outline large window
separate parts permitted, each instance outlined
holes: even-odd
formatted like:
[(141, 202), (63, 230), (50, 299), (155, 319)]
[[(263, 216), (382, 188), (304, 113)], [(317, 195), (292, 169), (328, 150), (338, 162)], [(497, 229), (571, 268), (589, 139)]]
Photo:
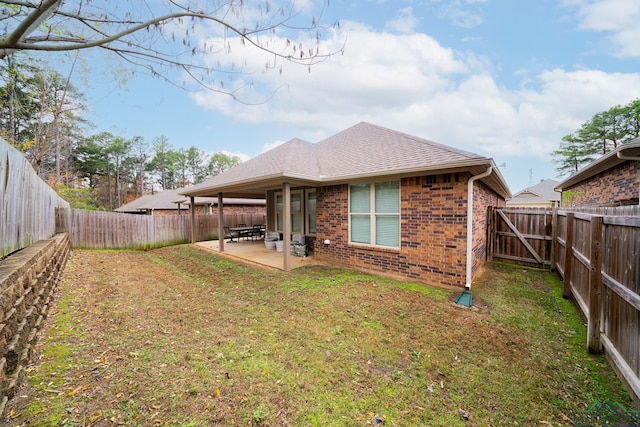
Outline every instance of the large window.
[(291, 197), (291, 210), (292, 232), (295, 233), (300, 233), (303, 231), (302, 226), (302, 221), (303, 217), (302, 212), (302, 202), (303, 194), (300, 192), (292, 192)]
[(373, 184), (350, 185), (350, 241), (354, 243), (399, 248), (400, 244), (400, 186), (398, 181), (393, 181)]
[[(291, 192), (291, 215), (292, 233), (316, 234), (316, 191), (314, 189), (305, 191), (299, 190), (295, 190)], [(282, 193), (276, 193), (275, 197), (276, 205), (276, 222), (278, 231), (282, 232), (284, 229), (284, 197)]]
[(307, 190), (305, 194), (306, 194), (306, 234), (316, 234), (316, 190)]

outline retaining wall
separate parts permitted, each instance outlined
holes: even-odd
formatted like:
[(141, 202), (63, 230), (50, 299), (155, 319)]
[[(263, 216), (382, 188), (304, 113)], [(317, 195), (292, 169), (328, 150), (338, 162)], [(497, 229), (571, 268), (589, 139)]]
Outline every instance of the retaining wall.
[(37, 335), (48, 313), (53, 293), (70, 252), (70, 245), (68, 233), (61, 233), (50, 239), (39, 241), (5, 258), (0, 261), (0, 334), (0, 416), (4, 411), (7, 403), (15, 394), (25, 373)]

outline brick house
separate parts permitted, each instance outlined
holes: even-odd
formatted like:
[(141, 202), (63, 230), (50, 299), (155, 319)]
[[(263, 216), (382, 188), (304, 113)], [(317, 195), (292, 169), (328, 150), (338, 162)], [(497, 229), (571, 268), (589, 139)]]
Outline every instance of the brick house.
[(560, 201), (561, 197), (560, 193), (555, 190), (559, 182), (551, 179), (545, 179), (534, 185), (526, 188), (514, 194), (513, 197), (506, 202), (506, 207), (520, 207), (547, 208), (556, 207), (560, 206)]
[[(189, 214), (191, 203), (189, 199), (179, 193), (186, 189), (178, 189), (176, 190), (167, 190), (157, 193), (143, 196), (119, 207), (114, 211), (124, 213), (155, 215), (185, 215)], [(266, 215), (265, 203), (265, 199), (224, 199), (225, 210), (224, 213), (228, 215), (237, 214), (255, 214)], [(212, 214), (217, 211), (217, 207), (218, 201), (217, 197), (199, 197), (195, 199), (195, 213), (199, 215), (204, 214)]]
[[(487, 207), (503, 205), (511, 192), (492, 159), (378, 126), (363, 122), (315, 144), (294, 139), (183, 192), (190, 197), (261, 197), (267, 200), (267, 230), (280, 232), (286, 248), (293, 233), (303, 233), (317, 260), (330, 264), (393, 277), (434, 284), (470, 287), (472, 278), (485, 262)], [(288, 270), (290, 251), (283, 251), (283, 269)], [(220, 241), (220, 250), (224, 252), (224, 241)]]
[(620, 146), (576, 172), (557, 185), (557, 189), (562, 191), (562, 207), (609, 206), (640, 205), (640, 137), (626, 144)]

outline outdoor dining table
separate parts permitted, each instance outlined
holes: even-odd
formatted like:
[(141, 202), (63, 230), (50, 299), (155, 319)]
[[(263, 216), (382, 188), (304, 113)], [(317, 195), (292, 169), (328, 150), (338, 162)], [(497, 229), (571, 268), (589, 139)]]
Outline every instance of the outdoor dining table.
[[(230, 227), (229, 229), (238, 233), (238, 242), (240, 239), (240, 237), (245, 236), (245, 237), (250, 235), (250, 233), (254, 230), (254, 226), (245, 226), (243, 227)], [(228, 243), (235, 242), (232, 236)], [(262, 227), (262, 231), (264, 231), (266, 227)]]

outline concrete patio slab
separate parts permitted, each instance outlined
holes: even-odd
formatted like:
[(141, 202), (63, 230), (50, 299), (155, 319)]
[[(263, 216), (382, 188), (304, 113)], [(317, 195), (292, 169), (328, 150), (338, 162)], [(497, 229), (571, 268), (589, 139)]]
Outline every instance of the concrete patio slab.
[[(263, 241), (240, 240), (234, 243), (225, 242), (224, 251), (220, 252), (218, 240), (196, 242), (197, 246), (210, 250), (228, 258), (244, 262), (252, 263), (272, 268), (283, 270), (284, 258), (283, 252), (278, 252), (274, 249), (267, 249)], [(304, 266), (320, 264), (312, 256), (300, 257), (291, 255), (290, 260), (290, 265), (291, 269), (299, 268)]]

